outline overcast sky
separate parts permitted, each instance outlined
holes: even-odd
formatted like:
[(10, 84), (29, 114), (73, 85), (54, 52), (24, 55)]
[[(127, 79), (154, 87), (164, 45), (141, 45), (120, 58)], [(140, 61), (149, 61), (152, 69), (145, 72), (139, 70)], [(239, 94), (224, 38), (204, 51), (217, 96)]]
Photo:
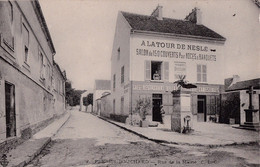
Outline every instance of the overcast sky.
[[(108, 0), (104, 1), (98, 0), (39, 0), (56, 50), (55, 59), (62, 68), (66, 70), (68, 79), (72, 81), (73, 87), (77, 89), (93, 89), (94, 85), (94, 80), (99, 79), (110, 79), (110, 60), (113, 41), (115, 31), (115, 27), (118, 11), (126, 11), (141, 14), (150, 15), (155, 8), (159, 4), (163, 6), (163, 16), (178, 19), (184, 19), (187, 14), (195, 7), (199, 7), (203, 14), (203, 19), (202, 23), (222, 35), (227, 38), (226, 46), (233, 46), (237, 44), (231, 39), (235, 35), (232, 27), (225, 27), (221, 26), (221, 22), (228, 24), (231, 18), (233, 22), (231, 26), (240, 26), (243, 15), (247, 15), (246, 11), (250, 12), (251, 8), (256, 6), (245, 6), (244, 2), (239, 3), (246, 0), (221, 0), (217, 1), (205, 0), (170, 0), (166, 1), (158, 0)], [(253, 32), (244, 42), (247, 44), (253, 42), (248, 49), (251, 54), (250, 58), (246, 58), (244, 54), (249, 51), (242, 51), (237, 48), (227, 53), (232, 54), (226, 60), (226, 64), (230, 63), (231, 67), (227, 65), (226, 70), (223, 70), (225, 77), (229, 77), (234, 74), (239, 74), (242, 79), (249, 79), (259, 77), (259, 54), (256, 49), (259, 36), (259, 30), (254, 30), (260, 28), (258, 23), (258, 27), (252, 27)], [(246, 69), (246, 67), (250, 67), (254, 64), (258, 69)], [(259, 14), (254, 17), (250, 16), (252, 20), (259, 19)], [(236, 13), (238, 20), (234, 22), (233, 14)], [(237, 69), (231, 66), (239, 64)], [(242, 42), (240, 45), (244, 45)]]

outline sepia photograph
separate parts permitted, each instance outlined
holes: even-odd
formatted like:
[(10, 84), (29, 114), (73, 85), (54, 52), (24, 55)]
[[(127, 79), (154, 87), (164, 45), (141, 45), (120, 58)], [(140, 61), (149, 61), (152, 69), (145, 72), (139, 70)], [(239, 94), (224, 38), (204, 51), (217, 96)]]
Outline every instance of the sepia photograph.
[(0, 0), (0, 167), (171, 167), (260, 167), (260, 31), (260, 0)]

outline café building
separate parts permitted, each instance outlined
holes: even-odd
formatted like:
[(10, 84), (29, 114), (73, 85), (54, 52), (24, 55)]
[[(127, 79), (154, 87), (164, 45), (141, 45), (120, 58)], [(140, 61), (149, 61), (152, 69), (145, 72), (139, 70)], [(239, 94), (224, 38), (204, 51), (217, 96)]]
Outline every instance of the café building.
[(152, 104), (149, 114), (147, 118), (151, 121), (160, 121), (161, 117), (160, 112), (160, 105), (163, 105), (166, 112), (166, 119), (170, 117), (173, 107), (172, 91), (178, 89), (174, 82), (185, 76), (185, 80), (198, 86), (190, 90), (191, 103), (190, 106), (195, 120), (200, 121), (208, 121), (210, 115), (215, 115), (219, 109), (219, 97), (222, 87), (224, 79), (221, 72), (223, 69), (222, 63), (224, 60), (223, 50), (225, 38), (212, 30), (201, 24), (201, 11), (196, 8), (183, 20), (162, 17), (162, 7), (158, 6), (150, 15), (142, 15), (119, 11), (117, 20), (111, 59), (111, 91), (112, 113), (116, 115), (127, 116), (135, 111), (136, 103), (137, 99), (150, 99)]

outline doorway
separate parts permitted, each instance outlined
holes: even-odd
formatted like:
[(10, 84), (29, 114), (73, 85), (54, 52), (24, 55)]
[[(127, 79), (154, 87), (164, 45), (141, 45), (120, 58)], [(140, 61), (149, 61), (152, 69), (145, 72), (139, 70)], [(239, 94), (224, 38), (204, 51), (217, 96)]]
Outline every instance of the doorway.
[(6, 136), (7, 138), (11, 137), (16, 136), (16, 124), (15, 107), (15, 89), (14, 85), (7, 82), (5, 84), (5, 97), (6, 115)]
[(198, 122), (205, 122), (207, 121), (207, 117), (206, 104), (206, 95), (198, 95), (198, 100), (197, 105), (198, 103), (197, 107), (198, 115)]
[(153, 99), (153, 104), (152, 115), (153, 113), (152, 118), (153, 121), (161, 122), (162, 120), (162, 118), (160, 112), (160, 105), (162, 105), (162, 94), (154, 94), (152, 95)]

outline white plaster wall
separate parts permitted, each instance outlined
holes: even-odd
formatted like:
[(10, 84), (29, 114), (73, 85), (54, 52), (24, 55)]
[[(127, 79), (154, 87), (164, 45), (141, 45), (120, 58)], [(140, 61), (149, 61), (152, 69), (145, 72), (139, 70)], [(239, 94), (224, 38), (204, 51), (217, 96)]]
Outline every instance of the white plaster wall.
[[(242, 124), (246, 121), (245, 118), (245, 113), (244, 109), (248, 109), (249, 107), (249, 94), (245, 92), (248, 90), (243, 90), (241, 91), (240, 92), (240, 121)], [(259, 119), (259, 98), (260, 90), (253, 90), (257, 93), (255, 94), (253, 94), (252, 103), (254, 107), (254, 109), (258, 109), (258, 112), (254, 113), (254, 115), (253, 116), (257, 118), (258, 121)]]
[[(115, 105), (116, 103), (115, 109), (115, 113), (118, 114), (128, 115), (129, 111), (129, 99), (130, 93), (129, 95), (130, 90), (129, 87), (127, 92), (125, 92), (126, 87), (129, 86), (130, 80), (129, 74), (130, 72), (130, 27), (120, 12), (119, 11), (118, 15), (115, 33), (113, 46), (111, 58), (111, 102), (112, 108), (113, 106), (113, 99), (115, 99)], [(125, 106), (124, 113), (121, 113), (120, 108), (121, 110), (121, 97), (124, 97), (124, 104)], [(124, 66), (124, 83), (121, 83), (121, 67)], [(113, 89), (113, 75), (116, 74), (116, 87), (114, 91)], [(118, 60), (117, 56), (118, 52), (118, 48), (120, 48), (120, 59)]]
[[(180, 39), (157, 37), (145, 35), (134, 35), (131, 42), (131, 80), (138, 81), (144, 81), (145, 73), (145, 60), (160, 61), (169, 61), (169, 82), (175, 82), (174, 73), (174, 62), (186, 62), (186, 75), (187, 73), (186, 79), (190, 82), (197, 83), (197, 64), (207, 64), (207, 84), (224, 84), (224, 79), (222, 71), (223, 71), (223, 55), (222, 50), (223, 44), (219, 44), (211, 42), (196, 41), (192, 40)], [(190, 53), (201, 54), (216, 55), (216, 61), (194, 60), (190, 59), (170, 58), (162, 57), (148, 56), (136, 55), (136, 49), (146, 49), (150, 51), (156, 50), (165, 51), (180, 52), (183, 54)], [(186, 49), (168, 48), (153, 47), (145, 46), (140, 46), (144, 40), (145, 44), (148, 40), (151, 44), (152, 41), (157, 42), (173, 43), (177, 45), (178, 44), (184, 44)], [(208, 50), (213, 49), (217, 52), (213, 52), (209, 51), (207, 52), (199, 51), (193, 51), (187, 50), (187, 45), (196, 45), (205, 46), (209, 48)]]

